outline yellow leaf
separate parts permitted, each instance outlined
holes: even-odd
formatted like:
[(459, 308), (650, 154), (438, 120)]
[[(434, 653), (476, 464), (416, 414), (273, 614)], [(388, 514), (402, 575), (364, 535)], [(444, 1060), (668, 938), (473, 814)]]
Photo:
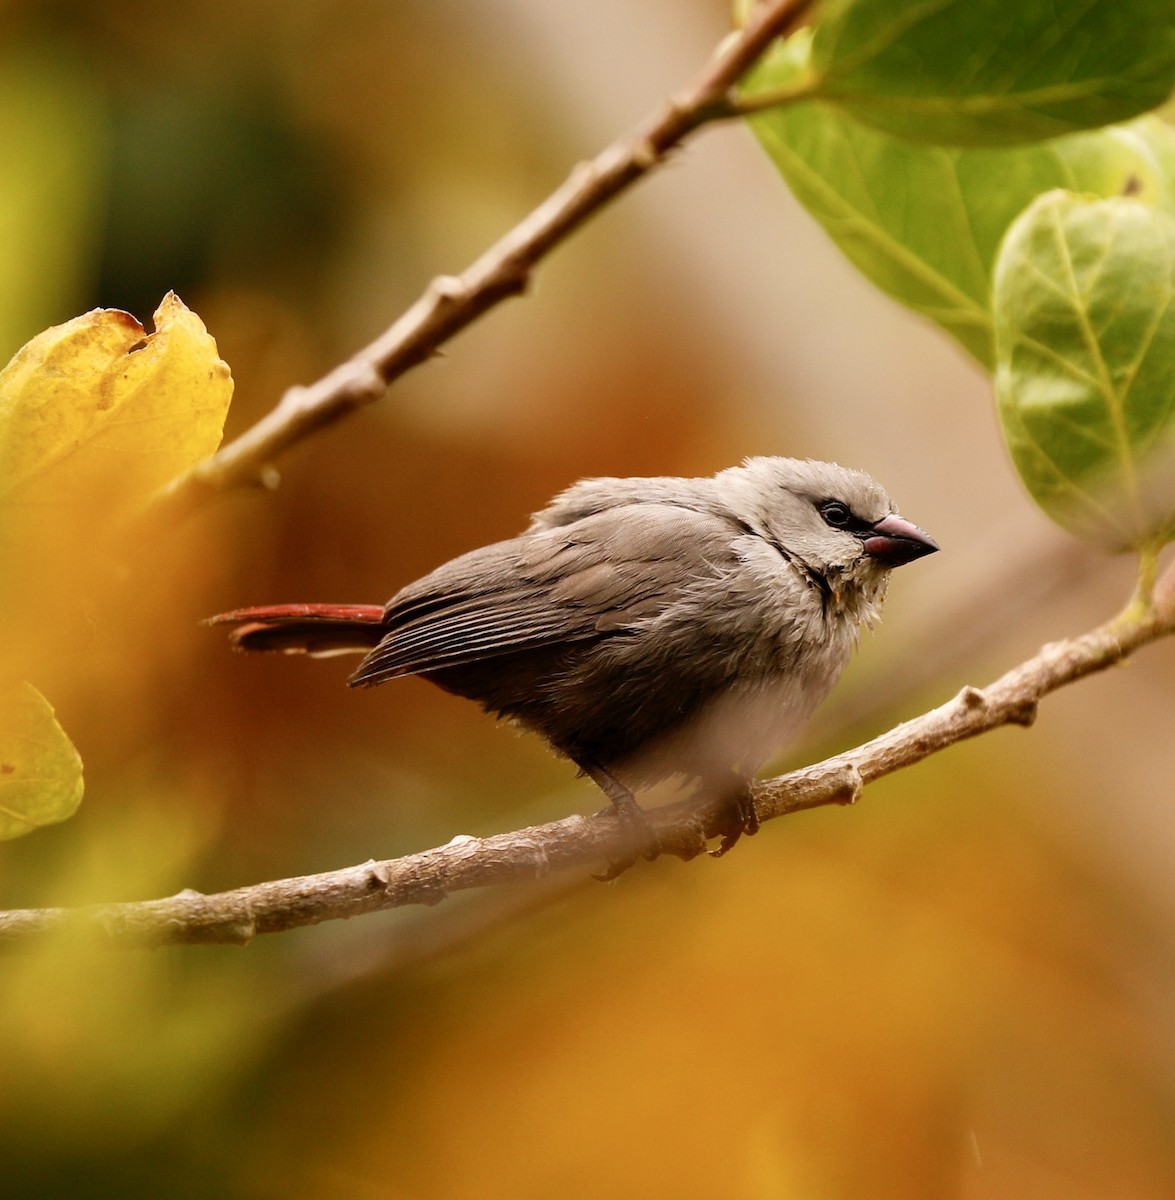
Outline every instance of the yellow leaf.
[(14, 838), (30, 832), (41, 826), (65, 820), (77, 809), (83, 794), (82, 763), (75, 748), (56, 719), (52, 708), (42, 695), (29, 684), (23, 683), (0, 695), (0, 839)]
[(154, 314), (155, 332), (146, 336), (138, 320), (119, 310), (97, 310), (41, 333), (24, 346), (0, 374), (0, 506), (9, 507), (9, 522), (19, 513), (94, 502), (105, 517), (128, 503), (144, 500), (159, 487), (217, 449), (232, 392), (232, 378), (202, 322), (170, 292)]
[(231, 375), (199, 318), (169, 293), (155, 314), (155, 332), (148, 335), (129, 313), (100, 309), (40, 333), (21, 349), (0, 373), (0, 648), (0, 687), (23, 677), (52, 679), (54, 661), (64, 668), (83, 650), (85, 628), (99, 618), (104, 603), (125, 604), (119, 585), (135, 564), (137, 545), (116, 541), (126, 517), (171, 479), (216, 450), (232, 391)]

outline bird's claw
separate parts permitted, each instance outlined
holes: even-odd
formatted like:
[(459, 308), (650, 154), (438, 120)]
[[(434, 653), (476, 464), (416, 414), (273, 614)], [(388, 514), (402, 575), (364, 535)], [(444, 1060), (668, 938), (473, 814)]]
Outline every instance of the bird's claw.
[(751, 789), (748, 785), (740, 788), (728, 797), (724, 806), (724, 824), (720, 831), (720, 842), (718, 847), (707, 851), (711, 857), (720, 858), (730, 851), (738, 842), (743, 835), (752, 836), (760, 830), (760, 824)]
[(624, 796), (613, 796), (612, 810), (626, 833), (625, 842), (630, 848), (618, 859), (610, 862), (604, 871), (593, 874), (593, 878), (602, 882), (612, 881), (632, 867), (640, 857), (649, 862), (655, 860), (661, 852), (659, 841), (646, 813), (629, 793)]

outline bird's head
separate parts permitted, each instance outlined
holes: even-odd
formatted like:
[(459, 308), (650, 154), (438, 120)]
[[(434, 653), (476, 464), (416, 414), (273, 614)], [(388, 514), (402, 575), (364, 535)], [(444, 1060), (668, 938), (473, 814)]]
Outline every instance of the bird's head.
[(866, 473), (830, 463), (773, 457), (748, 458), (742, 466), (721, 473), (715, 480), (734, 514), (752, 531), (837, 595), (871, 604), (881, 598), (890, 570), (940, 549), (932, 537), (898, 514), (886, 491)]

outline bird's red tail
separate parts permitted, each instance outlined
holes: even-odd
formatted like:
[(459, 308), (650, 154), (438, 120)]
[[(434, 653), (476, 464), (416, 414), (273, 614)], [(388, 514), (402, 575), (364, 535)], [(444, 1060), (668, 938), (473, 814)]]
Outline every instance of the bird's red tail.
[(379, 643), (384, 633), (382, 606), (354, 604), (286, 604), (238, 609), (209, 618), (207, 624), (233, 624), (229, 637), (234, 648), (245, 651), (299, 653), (322, 657), (350, 653), (365, 653)]

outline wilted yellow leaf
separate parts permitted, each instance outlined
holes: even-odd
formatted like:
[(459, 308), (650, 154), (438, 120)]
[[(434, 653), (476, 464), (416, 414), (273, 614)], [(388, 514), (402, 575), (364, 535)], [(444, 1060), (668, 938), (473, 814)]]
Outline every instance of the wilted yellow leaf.
[[(217, 449), (232, 391), (232, 377), (201, 321), (170, 293), (154, 314), (155, 332), (148, 335), (133, 316), (116, 310), (97, 310), (37, 335), (0, 372), (0, 645), (5, 647), (0, 694), (18, 678), (52, 675), (52, 663), (76, 660), (86, 629), (132, 563), (133, 547), (114, 547), (111, 536), (123, 518), (170, 480)], [(0, 697), (0, 839), (69, 817), (82, 797), (80, 758), (41, 694), (26, 683)]]
[(217, 448), (232, 392), (232, 379), (202, 321), (169, 292), (154, 315), (155, 332), (147, 335), (135, 317), (117, 310), (96, 310), (42, 333), (25, 345), (0, 374), (0, 505), (8, 509), (8, 522), (19, 521), (18, 511), (52, 509), (81, 500), (98, 502), (105, 516), (127, 503), (142, 499)]
[(34, 687), (25, 682), (0, 695), (0, 839), (15, 838), (42, 826), (66, 820), (77, 809), (83, 794), (82, 763), (76, 750), (55, 717), (52, 707)]

